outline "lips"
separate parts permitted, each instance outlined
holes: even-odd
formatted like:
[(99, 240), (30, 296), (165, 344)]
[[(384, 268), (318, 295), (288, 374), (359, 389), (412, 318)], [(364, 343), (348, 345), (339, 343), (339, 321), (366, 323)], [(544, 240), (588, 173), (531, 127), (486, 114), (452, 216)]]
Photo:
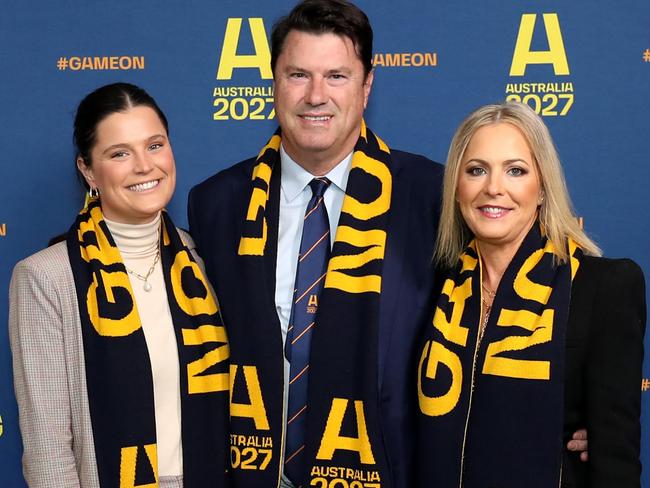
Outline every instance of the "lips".
[(130, 191), (139, 192), (141, 192), (152, 189), (156, 187), (157, 187), (161, 180), (157, 179), (132, 185), (127, 187)]
[(488, 218), (497, 219), (503, 217), (509, 213), (511, 209), (503, 207), (495, 206), (479, 206), (478, 209), (482, 215)]

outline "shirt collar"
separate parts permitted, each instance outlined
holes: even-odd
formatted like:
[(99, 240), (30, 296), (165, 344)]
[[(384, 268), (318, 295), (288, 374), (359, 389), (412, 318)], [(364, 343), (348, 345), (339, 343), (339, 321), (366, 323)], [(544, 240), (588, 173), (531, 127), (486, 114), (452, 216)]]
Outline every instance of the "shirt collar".
[[(281, 168), (281, 186), (287, 202), (293, 201), (305, 188), (314, 177), (314, 176), (297, 163), (289, 156), (282, 145), (280, 146)], [(351, 152), (329, 172), (325, 176), (344, 193), (347, 185), (353, 152)]]

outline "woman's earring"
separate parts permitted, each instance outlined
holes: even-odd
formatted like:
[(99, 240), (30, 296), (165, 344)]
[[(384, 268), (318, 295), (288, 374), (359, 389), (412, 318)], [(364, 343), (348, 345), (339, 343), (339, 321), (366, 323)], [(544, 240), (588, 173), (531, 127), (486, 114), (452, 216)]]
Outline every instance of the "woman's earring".
[(98, 198), (100, 194), (99, 191), (100, 190), (96, 187), (90, 187), (88, 191), (88, 196), (91, 198)]

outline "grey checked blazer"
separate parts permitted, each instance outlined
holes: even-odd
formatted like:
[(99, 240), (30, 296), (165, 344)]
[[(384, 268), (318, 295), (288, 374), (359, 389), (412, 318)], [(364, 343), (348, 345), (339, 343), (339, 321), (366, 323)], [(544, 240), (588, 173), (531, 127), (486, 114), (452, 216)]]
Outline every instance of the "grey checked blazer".
[[(9, 334), (13, 358), (14, 384), (19, 410), (19, 421), (24, 446), (23, 473), (30, 488), (100, 488), (96, 462), (86, 383), (83, 345), (76, 291), (65, 241), (45, 249), (19, 262), (14, 269), (10, 286), (9, 319)], [(182, 239), (194, 253), (194, 243), (187, 233), (179, 229)]]

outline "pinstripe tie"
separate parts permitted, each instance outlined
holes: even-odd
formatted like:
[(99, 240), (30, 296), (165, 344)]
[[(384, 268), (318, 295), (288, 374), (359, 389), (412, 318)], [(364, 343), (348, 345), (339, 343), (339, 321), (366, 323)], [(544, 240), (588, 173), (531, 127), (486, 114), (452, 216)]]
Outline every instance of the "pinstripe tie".
[(318, 304), (318, 297), (323, 287), (330, 251), (330, 230), (327, 212), (322, 196), (331, 182), (326, 178), (315, 178), (309, 184), (312, 190), (312, 197), (308, 204), (305, 214), (294, 291), (294, 297), (285, 346), (285, 354), (290, 363), (289, 397), (287, 413), (287, 425), (284, 474), (297, 485), (301, 482), (304, 475), (305, 422), (307, 406), (307, 390), (311, 335)]

